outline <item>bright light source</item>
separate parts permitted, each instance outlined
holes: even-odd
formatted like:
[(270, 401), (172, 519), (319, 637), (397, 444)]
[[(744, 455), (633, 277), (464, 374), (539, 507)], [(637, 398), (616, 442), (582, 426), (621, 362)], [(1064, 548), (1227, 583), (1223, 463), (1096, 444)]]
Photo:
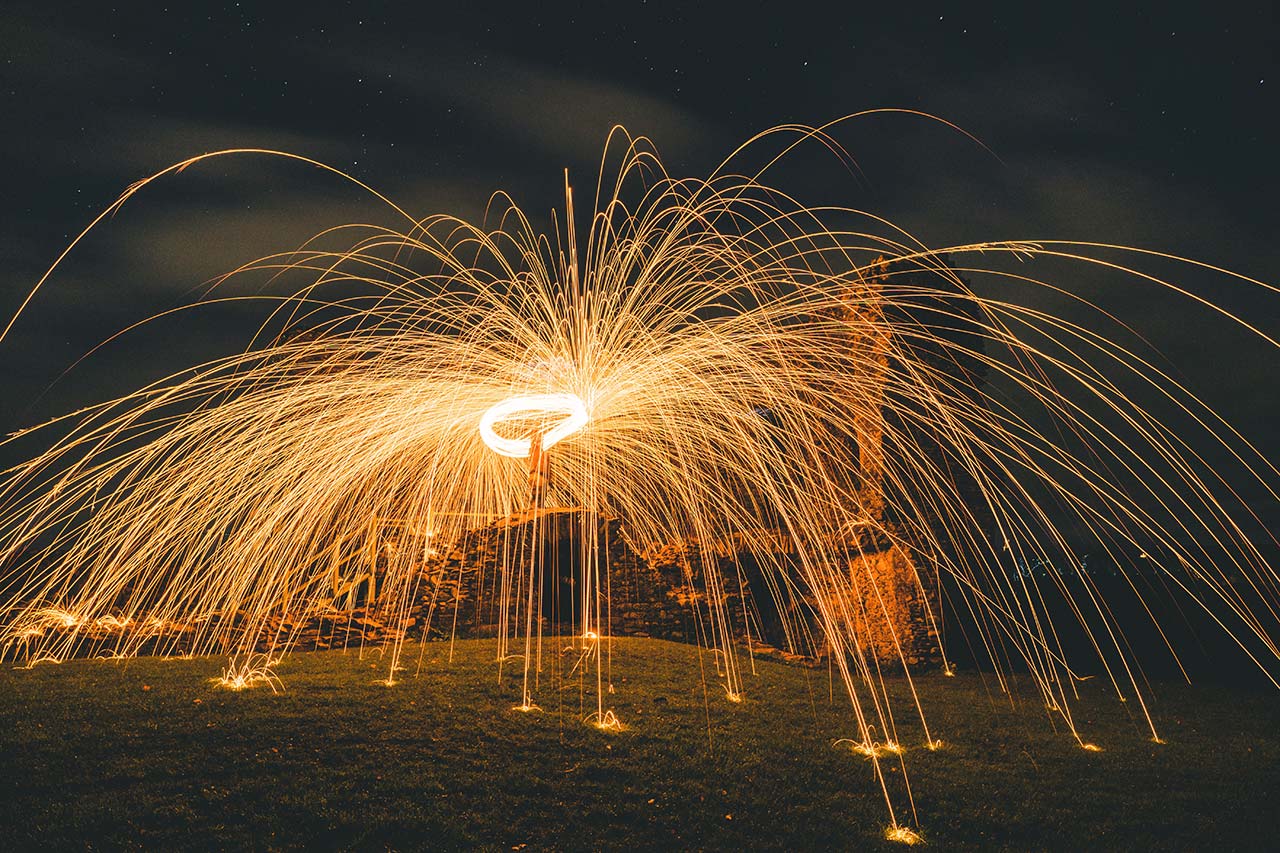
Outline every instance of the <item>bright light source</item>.
[(532, 439), (528, 437), (520, 438), (503, 438), (494, 431), (496, 423), (516, 417), (527, 417), (538, 414), (553, 415), (559, 414), (566, 416), (558, 425), (542, 434), (541, 449), (546, 451), (563, 439), (583, 429), (590, 420), (585, 405), (577, 395), (569, 393), (548, 394), (511, 397), (493, 406), (484, 413), (478, 426), (485, 444), (500, 455), (515, 458), (525, 458), (530, 455)]

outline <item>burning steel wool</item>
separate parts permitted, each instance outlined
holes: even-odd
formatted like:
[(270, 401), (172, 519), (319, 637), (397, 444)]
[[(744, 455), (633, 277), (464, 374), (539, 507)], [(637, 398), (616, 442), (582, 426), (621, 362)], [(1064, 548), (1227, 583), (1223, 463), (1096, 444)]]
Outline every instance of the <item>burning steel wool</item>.
[[(926, 707), (894, 708), (884, 672), (916, 669), (897, 627), (904, 594), (950, 672), (942, 625), (949, 611), (971, 615), (970, 643), (998, 669), (1023, 668), (1081, 748), (1092, 749), (1071, 715), (1078, 675), (1058, 633), (1068, 622), (1086, 629), (1105, 679), (1158, 731), (1124, 625), (1085, 572), (1028, 573), (1033, 563), (1079, 569), (1082, 537), (1136, 585), (1156, 577), (1220, 617), (1265, 671), (1279, 651), (1270, 633), (1278, 579), (1242, 526), (1248, 511), (1202, 448), (1230, 456), (1236, 473), (1276, 497), (1277, 469), (1157, 364), (1094, 327), (1046, 312), (1032, 296), (1062, 288), (997, 264), (1050, 258), (1142, 277), (1177, 298), (1186, 291), (1132, 270), (1149, 261), (1205, 266), (1145, 251), (1069, 242), (988, 242), (931, 250), (876, 217), (853, 209), (807, 208), (766, 184), (766, 170), (741, 170), (742, 150), (706, 179), (669, 178), (649, 142), (614, 131), (582, 247), (568, 183), (563, 222), (545, 235), (503, 194), (493, 198), (494, 227), (439, 214), (418, 220), (376, 193), (399, 227), (364, 227), (341, 249), (320, 240), (245, 264), (223, 280), (267, 272), (291, 284), (248, 352), (185, 368), (164, 381), (35, 428), (51, 437), (39, 454), (5, 472), (0, 491), (4, 654), (22, 663), (101, 653), (225, 654), (232, 687), (282, 686), (269, 665), (307, 640), (306, 626), (360, 604), (381, 630), (360, 633), (361, 642), (384, 642), (398, 661), (406, 638), (451, 629), (457, 609), (421, 607), (430, 563), (486, 529), (492, 573), (480, 588), (493, 611), (499, 665), (524, 667), (518, 710), (536, 712), (543, 645), (572, 646), (600, 729), (618, 729), (611, 659), (613, 577), (601, 531), (618, 530), (636, 555), (692, 543), (723, 554), (698, 566), (701, 594), (688, 603), (730, 702), (746, 694), (744, 636), (758, 629), (759, 615), (733, 597), (749, 562), (776, 615), (778, 645), (809, 643), (827, 655), (858, 721), (846, 744), (870, 763), (891, 811), (891, 839), (919, 841), (896, 718), (917, 716), (930, 750), (943, 744), (928, 728)], [(547, 537), (561, 522), (575, 527), (578, 573), (557, 618), (549, 618)], [(133, 186), (90, 229), (152, 184), (217, 157), (271, 155), (342, 173), (280, 152), (229, 151), (192, 158)], [(836, 144), (824, 130), (785, 128), (764, 135), (785, 145)], [(986, 271), (1026, 300), (978, 295), (965, 278)], [(1186, 414), (1185, 423), (1167, 423), (1149, 398)], [(1241, 287), (1274, 288), (1218, 270)], [(1242, 334), (1266, 334), (1235, 317)]]

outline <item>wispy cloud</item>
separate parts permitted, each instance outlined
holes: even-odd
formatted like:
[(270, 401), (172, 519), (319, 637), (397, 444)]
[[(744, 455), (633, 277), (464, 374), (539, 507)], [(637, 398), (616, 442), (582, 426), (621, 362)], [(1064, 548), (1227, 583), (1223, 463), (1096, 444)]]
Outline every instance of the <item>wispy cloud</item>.
[(673, 156), (681, 156), (721, 136), (714, 124), (671, 101), (594, 76), (576, 75), (512, 58), (491, 51), (431, 40), (410, 55), (402, 52), (369, 51), (353, 48), (329, 55), (355, 72), (376, 77), (381, 86), (402, 91), (412, 102), (445, 103), (447, 110), (491, 124), (494, 148), (520, 149), (531, 145), (545, 155), (589, 163), (598, 161), (604, 138), (612, 126), (621, 124), (635, 134), (649, 136)]

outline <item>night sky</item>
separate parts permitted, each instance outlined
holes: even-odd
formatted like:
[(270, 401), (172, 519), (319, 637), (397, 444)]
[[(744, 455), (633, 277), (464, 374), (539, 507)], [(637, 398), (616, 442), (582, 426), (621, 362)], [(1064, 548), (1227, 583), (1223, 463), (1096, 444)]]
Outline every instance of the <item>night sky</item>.
[[(1160, 3), (1131, 13), (1112, 3), (1091, 14), (1070, 5), (977, 15), (955, 6), (888, 3), (879, 11), (806, 12), (803, 3), (724, 4), (732, 13), (689, 10), (681, 4), (596, 4), (564, 15), (530, 4), (514, 15), (487, 4), (338, 5), (283, 12), (281, 4), (84, 5), (8, 2), (0, 13), (4, 182), (0, 314), (6, 319), (71, 237), (132, 182), (191, 155), (227, 147), (268, 147), (303, 154), (349, 171), (420, 216), (444, 211), (478, 219), (492, 190), (505, 189), (542, 224), (560, 204), (563, 168), (589, 193), (607, 131), (615, 122), (655, 140), (673, 174), (703, 175), (739, 143), (760, 130), (787, 122), (816, 124), (876, 106), (922, 110), (954, 122), (983, 141), (995, 155), (939, 124), (907, 116), (881, 116), (845, 124), (835, 134), (858, 160), (865, 177), (853, 179), (831, 158), (807, 149), (777, 179), (805, 204), (841, 203), (882, 214), (932, 246), (993, 239), (1080, 239), (1170, 251), (1280, 284), (1275, 215), (1278, 67), (1277, 15), (1270, 3), (1236, 14), (1217, 4), (1173, 14)], [(204, 166), (147, 191), (73, 255), (0, 347), (0, 431), (25, 426), (244, 344), (252, 326), (224, 314), (192, 319), (115, 344), (49, 389), (50, 383), (93, 346), (130, 323), (187, 300), (201, 282), (246, 260), (295, 246), (321, 228), (357, 220), (396, 223), (353, 189), (303, 166), (249, 159)], [(1186, 382), (1275, 458), (1280, 456), (1275, 348), (1133, 280), (1047, 266), (1042, 272), (1134, 322)], [(1279, 334), (1280, 296), (1183, 270), (1179, 283)]]

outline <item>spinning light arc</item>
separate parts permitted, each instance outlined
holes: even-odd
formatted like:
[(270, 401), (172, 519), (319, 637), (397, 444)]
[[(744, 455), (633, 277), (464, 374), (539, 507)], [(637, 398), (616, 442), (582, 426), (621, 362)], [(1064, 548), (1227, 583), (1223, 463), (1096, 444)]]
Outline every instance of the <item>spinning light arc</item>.
[(541, 434), (541, 449), (545, 451), (564, 439), (582, 430), (589, 421), (589, 415), (581, 398), (571, 393), (548, 394), (510, 397), (489, 408), (480, 419), (479, 430), (486, 445), (498, 454), (513, 458), (528, 458), (532, 449), (532, 437), (514, 438), (505, 438), (497, 434), (495, 426), (504, 421), (517, 417), (526, 418), (540, 414), (566, 416), (554, 427)]

